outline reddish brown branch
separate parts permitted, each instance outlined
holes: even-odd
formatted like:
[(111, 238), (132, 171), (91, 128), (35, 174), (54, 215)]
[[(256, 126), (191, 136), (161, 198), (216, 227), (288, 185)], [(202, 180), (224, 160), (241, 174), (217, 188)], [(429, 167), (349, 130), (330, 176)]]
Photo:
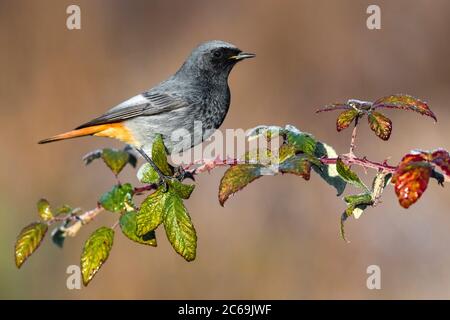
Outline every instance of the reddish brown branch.
[[(374, 170), (390, 173), (394, 173), (397, 167), (388, 165), (386, 162), (382, 163), (371, 161), (365, 158), (358, 158), (352, 155), (342, 155), (340, 158), (345, 164), (350, 165), (357, 165), (365, 168), (376, 169)], [(330, 165), (331, 164), (336, 164), (337, 158), (321, 158), (320, 161), (324, 164)]]
[(133, 193), (134, 195), (138, 195), (143, 193), (147, 191), (151, 191), (152, 190), (157, 189), (158, 185), (156, 184), (150, 184), (145, 186), (139, 187), (135, 187)]

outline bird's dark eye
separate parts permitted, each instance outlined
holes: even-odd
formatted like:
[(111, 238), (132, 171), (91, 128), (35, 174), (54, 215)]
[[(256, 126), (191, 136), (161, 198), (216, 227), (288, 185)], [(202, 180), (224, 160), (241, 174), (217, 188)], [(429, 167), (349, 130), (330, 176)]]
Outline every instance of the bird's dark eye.
[(218, 51), (214, 51), (213, 54), (215, 58), (221, 58), (223, 54), (222, 53), (221, 51), (217, 50)]

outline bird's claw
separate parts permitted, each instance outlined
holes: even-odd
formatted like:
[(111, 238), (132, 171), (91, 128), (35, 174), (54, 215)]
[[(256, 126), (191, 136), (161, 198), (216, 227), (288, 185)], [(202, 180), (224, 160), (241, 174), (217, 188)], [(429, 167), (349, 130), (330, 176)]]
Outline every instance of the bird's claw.
[(180, 182), (188, 178), (192, 180), (193, 181), (195, 181), (194, 172), (185, 170), (182, 166), (180, 166), (175, 168), (175, 175), (174, 175)]
[(160, 174), (160, 179), (159, 186), (162, 186), (163, 188), (162, 190), (164, 193), (168, 191), (169, 188), (168, 181), (172, 179), (172, 177), (171, 176), (161, 175)]

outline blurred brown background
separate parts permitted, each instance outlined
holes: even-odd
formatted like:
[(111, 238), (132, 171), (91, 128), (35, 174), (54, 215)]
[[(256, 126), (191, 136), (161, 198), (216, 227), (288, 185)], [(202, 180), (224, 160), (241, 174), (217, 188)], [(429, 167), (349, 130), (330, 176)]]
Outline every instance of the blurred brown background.
[[(24, 1), (0, 0), (0, 129), (1, 133), (0, 180), (0, 298), (135, 298), (251, 298), (296, 299), (313, 298), (450, 298), (450, 193), (433, 182), (421, 200), (407, 211), (399, 206), (390, 187), (378, 208), (368, 210), (360, 220), (350, 219), (347, 225), (348, 245), (338, 237), (339, 219), (345, 205), (331, 188), (314, 175), (308, 183), (295, 176), (263, 178), (235, 196), (222, 209), (215, 196), (223, 169), (200, 176), (196, 191), (187, 203), (199, 235), (198, 256), (195, 262), (187, 263), (173, 252), (165, 237), (164, 230), (158, 230), (159, 247), (151, 248), (134, 244), (118, 231), (111, 257), (87, 289), (69, 291), (66, 287), (66, 266), (78, 263), (83, 241), (99, 225), (111, 225), (115, 219), (114, 214), (105, 214), (88, 226), (74, 239), (68, 239), (62, 251), (48, 239), (19, 271), (12, 260), (15, 237), (23, 226), (36, 219), (35, 202), (45, 196), (55, 205), (67, 203), (87, 209), (95, 205), (98, 196), (115, 182), (101, 161), (85, 168), (81, 156), (96, 148), (121, 145), (107, 139), (87, 138), (42, 146), (35, 144), (38, 140), (71, 128), (102, 113), (110, 107), (158, 83), (176, 70), (193, 47), (204, 40), (223, 39), (257, 54), (257, 59), (241, 63), (231, 74), (232, 107), (222, 128), (248, 128), (261, 124), (283, 125), (289, 123), (333, 145), (341, 153), (347, 151), (351, 131), (336, 133), (334, 125), (336, 114), (313, 114), (316, 108), (327, 103), (351, 98), (374, 99), (391, 93), (408, 93), (427, 100), (438, 117), (438, 123), (411, 112), (387, 111), (395, 125), (389, 143), (376, 138), (366, 125), (362, 126), (357, 153), (379, 160), (391, 155), (393, 164), (412, 148), (432, 149), (440, 146), (449, 149), (450, 93), (450, 2), (444, 0), (424, 1), (88, 1)], [(382, 30), (372, 32), (366, 28), (366, 6), (376, 3), (382, 7)], [(70, 3), (81, 6), (82, 30), (67, 31), (65, 10)], [(366, 289), (366, 268), (374, 263), (382, 269), (382, 290)], [(134, 170), (126, 168), (121, 180), (137, 183)]]

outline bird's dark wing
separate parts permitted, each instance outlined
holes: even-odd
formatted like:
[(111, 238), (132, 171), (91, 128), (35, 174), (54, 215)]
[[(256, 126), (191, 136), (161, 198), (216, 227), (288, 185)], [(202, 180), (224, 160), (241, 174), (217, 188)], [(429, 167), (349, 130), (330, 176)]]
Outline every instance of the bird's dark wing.
[(157, 93), (146, 92), (123, 102), (110, 110), (101, 116), (79, 126), (75, 129), (79, 129), (96, 125), (120, 122), (129, 119), (140, 116), (150, 116), (186, 107), (192, 104), (192, 103), (174, 94), (164, 93)]

